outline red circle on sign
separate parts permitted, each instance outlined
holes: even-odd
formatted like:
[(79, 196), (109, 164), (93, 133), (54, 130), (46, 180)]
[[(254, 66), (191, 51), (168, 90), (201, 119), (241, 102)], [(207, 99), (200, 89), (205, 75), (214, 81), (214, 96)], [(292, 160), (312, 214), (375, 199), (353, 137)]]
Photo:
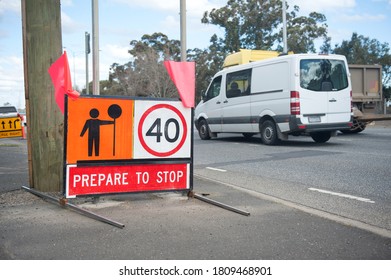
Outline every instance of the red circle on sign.
[[(175, 107), (171, 105), (167, 104), (158, 104), (149, 108), (142, 116), (139, 123), (138, 130), (138, 135), (140, 142), (144, 149), (150, 153), (151, 154), (160, 157), (166, 157), (174, 154), (182, 147), (186, 140), (187, 132), (187, 126), (186, 121), (184, 117), (180, 111)], [(165, 152), (159, 152), (152, 149), (148, 146), (143, 137), (142, 133), (142, 129), (145, 119), (152, 111), (163, 108), (171, 110), (177, 114), (180, 118), (182, 123), (184, 132), (179, 144), (173, 149), (169, 151)]]

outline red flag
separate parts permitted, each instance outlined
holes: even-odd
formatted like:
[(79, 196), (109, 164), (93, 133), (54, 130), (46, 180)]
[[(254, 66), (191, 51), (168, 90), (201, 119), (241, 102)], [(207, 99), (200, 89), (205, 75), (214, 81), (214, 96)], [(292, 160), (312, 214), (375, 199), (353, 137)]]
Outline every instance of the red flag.
[(184, 106), (188, 108), (194, 107), (195, 103), (195, 62), (182, 62), (168, 61), (164, 61), (164, 64), (172, 80), (176, 86), (178, 90), (181, 100)]
[(64, 51), (63, 55), (59, 58), (49, 67), (48, 71), (51, 77), (55, 90), (55, 96), (56, 102), (60, 109), (63, 114), (64, 112), (64, 99), (66, 94), (73, 99), (77, 99), (80, 95), (80, 93), (72, 89), (72, 85), (70, 72), (67, 55), (65, 51)]

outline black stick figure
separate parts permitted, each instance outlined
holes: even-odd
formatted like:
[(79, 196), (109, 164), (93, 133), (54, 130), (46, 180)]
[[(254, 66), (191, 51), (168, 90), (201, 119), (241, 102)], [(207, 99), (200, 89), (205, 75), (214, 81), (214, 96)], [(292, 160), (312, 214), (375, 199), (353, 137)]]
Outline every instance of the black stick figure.
[(99, 152), (100, 132), (100, 125), (114, 124), (114, 121), (100, 120), (96, 118), (99, 116), (99, 111), (95, 108), (90, 110), (90, 115), (92, 119), (88, 119), (85, 124), (79, 137), (83, 137), (86, 131), (88, 130), (88, 156), (92, 156), (93, 147), (95, 148), (94, 151), (95, 156), (99, 156)]

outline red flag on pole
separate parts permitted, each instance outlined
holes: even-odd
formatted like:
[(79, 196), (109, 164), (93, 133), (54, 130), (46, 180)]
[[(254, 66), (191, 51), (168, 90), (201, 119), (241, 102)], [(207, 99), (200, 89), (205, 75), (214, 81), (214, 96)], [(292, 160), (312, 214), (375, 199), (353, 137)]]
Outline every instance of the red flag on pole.
[(194, 107), (195, 103), (195, 62), (182, 62), (168, 61), (164, 61), (164, 64), (172, 80), (176, 86), (178, 90), (181, 100), (184, 106), (188, 108)]
[(48, 71), (51, 77), (55, 90), (55, 96), (56, 102), (60, 109), (63, 114), (64, 112), (64, 105), (65, 93), (72, 99), (77, 99), (80, 95), (80, 93), (72, 89), (72, 85), (70, 72), (67, 55), (65, 51), (64, 51), (63, 55), (58, 59), (49, 67)]

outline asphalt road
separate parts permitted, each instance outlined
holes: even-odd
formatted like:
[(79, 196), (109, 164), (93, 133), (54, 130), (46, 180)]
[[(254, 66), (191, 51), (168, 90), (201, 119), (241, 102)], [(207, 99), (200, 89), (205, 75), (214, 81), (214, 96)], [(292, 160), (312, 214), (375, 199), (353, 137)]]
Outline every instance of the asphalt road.
[(28, 186), (29, 184), (28, 172), (27, 143), (25, 139), (19, 138), (5, 138), (0, 140), (0, 174), (1, 178), (0, 183), (0, 193), (15, 190), (20, 189), (21, 186)]
[(369, 126), (365, 131), (359, 134), (351, 135), (340, 134), (324, 144), (317, 144), (309, 137), (293, 137), (277, 146), (266, 146), (261, 144), (259, 137), (247, 140), (239, 135), (229, 134), (220, 134), (218, 138), (208, 141), (202, 141), (196, 134), (195, 139), (195, 173), (222, 182), (227, 183), (260, 193), (265, 194), (297, 204), (345, 217), (378, 227), (391, 230), (391, 127), (377, 126)]
[[(26, 140), (0, 140), (0, 171), (1, 175), (0, 196), (0, 260), (29, 260), (223, 260), (391, 260), (391, 231), (347, 217), (346, 213), (334, 213), (313, 208), (296, 202), (296, 197), (325, 204), (323, 196), (311, 191), (303, 195), (305, 188), (299, 188), (304, 177), (311, 172), (294, 164), (311, 160), (313, 165), (324, 161), (322, 168), (335, 165), (331, 160), (345, 150), (352, 138), (338, 138), (328, 144), (314, 145), (304, 138), (272, 148), (259, 144), (255, 139), (249, 142), (230, 137), (206, 142), (195, 139), (194, 189), (195, 193), (244, 211), (251, 215), (242, 215), (179, 193), (134, 194), (113, 196), (104, 196), (96, 203), (89, 198), (78, 198), (70, 201), (77, 206), (122, 224), (124, 228), (118, 228), (40, 198), (19, 188), (28, 183)], [(297, 172), (303, 172), (292, 179), (286, 174), (278, 175), (277, 167), (289, 172), (289, 166)], [(336, 203), (328, 198), (333, 207), (360, 202), (342, 200)], [(263, 170), (262, 175), (250, 176), (257, 169)], [(226, 168), (225, 172), (206, 168), (210, 166), (217, 168)], [(380, 203), (376, 198), (374, 203), (362, 204), (372, 206)], [(266, 192), (274, 189), (278, 190), (272, 196)], [(304, 184), (321, 187), (307, 180)], [(316, 201), (312, 195), (320, 195)], [(306, 157), (300, 156), (304, 149)]]

